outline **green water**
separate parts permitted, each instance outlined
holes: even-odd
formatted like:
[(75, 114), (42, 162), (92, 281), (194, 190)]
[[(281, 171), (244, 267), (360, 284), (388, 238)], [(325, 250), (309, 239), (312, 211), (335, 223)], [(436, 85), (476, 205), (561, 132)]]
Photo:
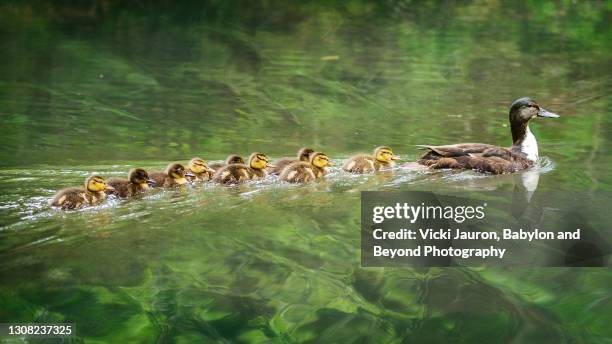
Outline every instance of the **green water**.
[(612, 77), (612, 2), (469, 1), (455, 2), (367, 1), (292, 3), (277, 1), (245, 1), (184, 4), (104, 1), (65, 5), (40, 2), (4, 1), (0, 7), (0, 322), (76, 322), (79, 339), (89, 343), (184, 343), (207, 342), (274, 343), (478, 343), (609, 343), (612, 339), (612, 274), (608, 268), (460, 268), (403, 269), (359, 268), (359, 190), (491, 191), (502, 194), (515, 188), (522, 175), (494, 177), (467, 172), (418, 172), (402, 170), (375, 176), (349, 176), (334, 169), (325, 181), (305, 186), (289, 186), (272, 179), (235, 188), (208, 185), (181, 191), (154, 191), (139, 200), (113, 201), (83, 211), (61, 212), (49, 208), (46, 201), (61, 187), (81, 184), (86, 175), (123, 176), (130, 167), (161, 169), (170, 161), (186, 161), (194, 155), (213, 161), (232, 153), (263, 152), (273, 157), (292, 155), (304, 144), (326, 152), (337, 162), (357, 152), (367, 152), (384, 143), (409, 162), (420, 155), (413, 145), (462, 141), (510, 144), (506, 108), (517, 97), (530, 96), (562, 117), (556, 120), (541, 120), (530, 125), (539, 142), (542, 161), (535, 171), (539, 178), (536, 192), (559, 190), (587, 193), (612, 191)]

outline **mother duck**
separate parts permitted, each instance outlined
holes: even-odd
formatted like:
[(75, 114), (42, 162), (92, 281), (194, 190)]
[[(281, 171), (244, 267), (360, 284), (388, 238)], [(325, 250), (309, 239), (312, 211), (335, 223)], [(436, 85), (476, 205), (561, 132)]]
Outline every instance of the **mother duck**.
[(553, 118), (559, 118), (557, 114), (547, 111), (530, 98), (526, 97), (515, 100), (510, 106), (509, 119), (513, 141), (511, 148), (506, 148), (487, 144), (473, 143), (467, 143), (438, 146), (422, 145), (418, 146), (429, 150), (416, 163), (436, 169), (450, 168), (457, 169), (468, 169), (495, 174), (511, 173), (531, 167), (538, 160), (538, 145), (535, 137), (529, 128), (528, 122), (534, 117)]

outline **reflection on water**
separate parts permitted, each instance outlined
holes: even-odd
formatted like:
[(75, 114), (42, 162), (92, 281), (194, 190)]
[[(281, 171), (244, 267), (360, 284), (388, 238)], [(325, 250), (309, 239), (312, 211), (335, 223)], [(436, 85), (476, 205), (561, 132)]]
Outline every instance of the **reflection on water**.
[[(606, 269), (363, 269), (359, 267), (359, 192), (366, 190), (416, 190), (515, 193), (513, 215), (536, 222), (540, 215), (533, 206), (542, 190), (610, 191), (611, 91), (609, 10), (604, 2), (542, 3), (428, 1), (416, 6), (404, 1), (290, 4), (284, 2), (188, 4), (184, 7), (135, 3), (33, 4), (26, 2), (0, 3), (0, 222), (0, 321), (75, 321), (81, 337), (100, 342), (267, 342), (435, 342), (603, 342), (611, 336), (609, 304), (612, 276)], [(322, 182), (292, 186), (273, 179), (232, 188), (210, 185), (179, 190), (154, 190), (135, 200), (111, 200), (99, 206), (69, 213), (50, 209), (46, 202), (58, 188), (81, 184), (85, 175), (122, 176), (133, 166), (160, 170), (170, 161), (185, 161), (194, 156), (217, 161), (229, 154), (260, 151), (274, 157), (290, 155), (304, 145), (325, 151), (337, 162), (357, 152), (367, 152), (384, 143), (410, 162), (420, 153), (413, 145), (463, 141), (510, 145), (507, 110), (510, 101), (528, 95), (564, 116), (557, 121), (532, 124), (543, 158), (537, 168), (512, 175), (490, 176), (473, 172), (400, 170), (371, 176), (349, 175), (336, 169)], [(589, 221), (593, 210), (580, 209), (574, 221)]]

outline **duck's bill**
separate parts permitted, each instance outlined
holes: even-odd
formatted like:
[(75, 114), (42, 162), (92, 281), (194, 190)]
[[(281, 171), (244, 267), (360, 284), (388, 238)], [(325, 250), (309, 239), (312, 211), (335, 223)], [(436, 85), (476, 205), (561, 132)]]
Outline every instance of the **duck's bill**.
[(560, 116), (543, 108), (540, 108), (540, 110), (537, 116), (539, 117), (548, 118), (559, 118)]
[(186, 172), (185, 175), (185, 176), (190, 177), (195, 177), (195, 175), (194, 174), (190, 172)]
[(115, 188), (109, 185), (105, 185), (105, 190), (108, 191), (115, 191)]
[(276, 165), (270, 164), (269, 163), (265, 165), (267, 166), (265, 167), (270, 168), (276, 168)]
[(328, 161), (328, 164), (326, 165), (331, 166), (335, 166), (335, 163), (331, 161)]
[(400, 160), (400, 156), (396, 155), (393, 155), (391, 158), (391, 160)]
[(155, 180), (149, 179), (147, 179), (146, 182), (148, 185), (153, 186), (157, 184)]

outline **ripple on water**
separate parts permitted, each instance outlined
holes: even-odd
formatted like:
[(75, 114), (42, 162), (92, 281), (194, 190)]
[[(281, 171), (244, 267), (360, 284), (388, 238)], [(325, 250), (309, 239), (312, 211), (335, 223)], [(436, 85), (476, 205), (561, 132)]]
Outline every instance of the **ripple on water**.
[[(188, 187), (188, 192), (155, 189), (140, 198), (150, 202), (162, 200), (167, 201), (159, 205), (162, 210), (175, 205), (187, 206), (190, 202), (189, 193), (195, 193), (197, 198), (210, 198), (220, 193), (239, 195), (242, 198), (251, 199), (258, 195), (264, 195), (270, 192), (288, 193), (293, 189), (301, 189), (337, 193), (347, 192), (351, 193), (369, 190), (382, 190), (407, 189), (421, 185), (442, 183), (456, 186), (465, 182), (464, 187), (469, 188), (477, 186), (479, 181), (489, 181), (499, 177), (470, 171), (436, 170), (408, 170), (396, 168), (389, 172), (384, 172), (373, 175), (350, 174), (342, 171), (340, 167), (332, 167), (324, 180), (313, 184), (325, 186), (315, 187), (291, 184), (281, 181), (275, 176), (236, 187), (229, 187), (211, 184), (195, 187)], [(55, 212), (48, 212), (48, 201), (55, 191), (54, 185), (66, 186), (65, 177), (69, 176), (73, 185), (79, 185), (81, 181), (78, 177), (92, 174), (90, 168), (74, 168), (70, 169), (44, 169), (28, 172), (28, 177), (11, 177), (24, 172), (17, 170), (5, 170), (0, 173), (0, 177), (5, 183), (21, 185), (19, 191), (31, 196), (20, 195), (12, 199), (4, 199), (0, 206), (0, 210), (11, 213), (21, 221), (34, 221), (42, 216), (53, 216)], [(121, 176), (133, 165), (114, 164), (107, 166), (96, 166), (97, 173), (102, 175)], [(123, 206), (125, 201), (112, 198), (100, 205), (83, 209), (77, 212), (96, 210), (111, 210)], [(535, 168), (538, 173), (547, 173), (555, 169), (554, 162), (549, 157), (542, 157)], [(336, 160), (336, 165), (340, 166), (342, 160)]]

